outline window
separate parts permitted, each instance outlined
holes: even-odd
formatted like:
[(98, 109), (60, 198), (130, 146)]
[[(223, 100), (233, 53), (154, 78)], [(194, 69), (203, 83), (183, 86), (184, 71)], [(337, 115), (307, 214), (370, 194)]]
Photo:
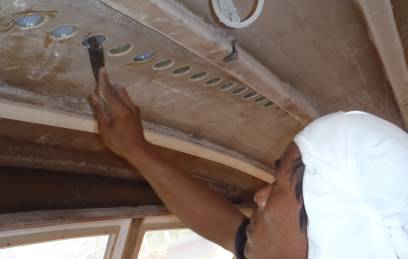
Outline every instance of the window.
[(110, 235), (101, 235), (103, 236), (98, 236), (74, 238), (62, 240), (45, 242), (43, 243), (31, 244), (7, 248), (0, 249), (0, 259), (56, 259), (54, 258), (63, 259), (104, 259)]
[(189, 229), (171, 229), (169, 230), (156, 230), (146, 231), (143, 240), (139, 254), (138, 259), (233, 259), (233, 254), (219, 246), (205, 239)]
[(112, 220), (64, 224), (51, 226), (21, 229), (0, 232), (0, 259), (100, 259), (117, 259), (121, 258), (126, 241), (131, 219), (125, 219), (121, 220)]
[[(77, 216), (72, 219), (72, 214), (79, 212), (75, 211), (54, 212), (40, 212), (34, 215), (30, 214), (29, 221), (25, 212), (20, 215), (12, 214), (2, 216), (3, 229), (0, 229), (0, 259), (230, 259), (234, 258), (232, 253), (198, 235), (193, 231), (189, 229), (174, 215), (141, 216), (137, 213), (135, 217), (129, 217), (129, 208), (124, 208), (123, 213), (119, 207), (120, 212), (116, 219), (102, 220), (101, 218), (112, 217), (112, 209), (87, 210), (81, 214), (81, 218)], [(44, 221), (45, 216), (48, 220)]]

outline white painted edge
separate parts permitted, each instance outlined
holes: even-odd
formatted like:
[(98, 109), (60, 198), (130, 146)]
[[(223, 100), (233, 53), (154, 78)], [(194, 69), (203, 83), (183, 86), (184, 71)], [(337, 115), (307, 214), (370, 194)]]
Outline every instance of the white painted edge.
[(119, 232), (116, 237), (116, 241), (114, 246), (113, 253), (111, 257), (113, 259), (121, 259), (123, 255), (124, 249), (125, 247), (128, 234), (131, 224), (132, 220), (130, 219), (126, 219), (121, 221), (123, 222), (120, 224), (120, 228)]
[(400, 109), (402, 118), (407, 129), (408, 127), (408, 67), (406, 62), (405, 55), (400, 36), (395, 20), (392, 4), (390, 0), (354, 0), (360, 6), (369, 29), (372, 40), (379, 53), (380, 57), (385, 69), (386, 74), (393, 90), (396, 99)]
[[(27, 122), (37, 124), (69, 129), (93, 133), (98, 133), (97, 122), (92, 118), (66, 112), (51, 110), (42, 107), (21, 103), (17, 103), (2, 99), (0, 99), (0, 118)], [(145, 128), (144, 133), (146, 140), (156, 145), (181, 152), (222, 164), (238, 170), (268, 183), (274, 182), (275, 178), (272, 174), (246, 161), (207, 147), (178, 138), (160, 133)]]

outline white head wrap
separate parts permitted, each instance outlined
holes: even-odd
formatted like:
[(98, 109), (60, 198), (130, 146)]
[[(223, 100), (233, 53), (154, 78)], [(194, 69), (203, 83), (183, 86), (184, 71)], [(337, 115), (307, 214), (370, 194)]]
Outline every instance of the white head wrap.
[(361, 112), (338, 112), (318, 119), (310, 124), (300, 133), (296, 136), (295, 141), (301, 152), (305, 168), (303, 187), (304, 202), (309, 221), (308, 228), (309, 259), (408, 259), (408, 134), (392, 124), (372, 115)]

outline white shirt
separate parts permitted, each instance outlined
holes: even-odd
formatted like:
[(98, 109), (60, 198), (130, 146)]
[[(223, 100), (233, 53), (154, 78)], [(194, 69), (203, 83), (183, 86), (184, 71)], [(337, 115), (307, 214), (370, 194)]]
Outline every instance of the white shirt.
[(295, 141), (301, 152), (305, 168), (303, 187), (304, 202), (309, 221), (308, 226), (309, 259), (408, 259), (408, 134), (393, 124), (372, 115), (361, 112), (338, 112), (317, 119), (296, 136)]

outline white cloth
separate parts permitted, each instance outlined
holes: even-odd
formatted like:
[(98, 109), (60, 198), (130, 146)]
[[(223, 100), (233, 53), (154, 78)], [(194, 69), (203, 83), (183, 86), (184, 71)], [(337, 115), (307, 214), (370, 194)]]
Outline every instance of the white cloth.
[(300, 150), (305, 167), (303, 187), (304, 202), (309, 221), (308, 226), (309, 259), (408, 259), (408, 134), (391, 123), (369, 114), (361, 112), (338, 112), (320, 118), (313, 122), (294, 138)]

